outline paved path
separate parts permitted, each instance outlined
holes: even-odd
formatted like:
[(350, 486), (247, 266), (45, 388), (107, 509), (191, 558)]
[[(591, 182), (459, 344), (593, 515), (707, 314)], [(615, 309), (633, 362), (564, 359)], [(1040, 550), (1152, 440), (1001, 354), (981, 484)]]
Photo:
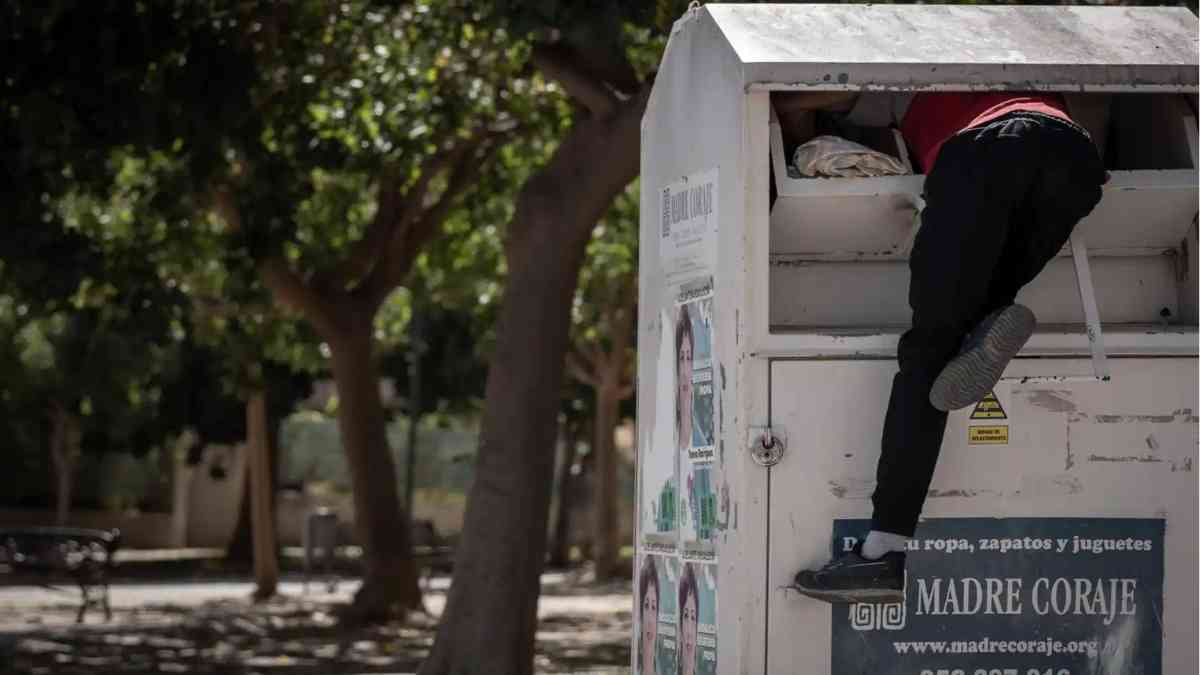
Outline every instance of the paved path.
[[(332, 615), (337, 605), (348, 602), (360, 584), (357, 579), (344, 580), (332, 594), (315, 582), (306, 594), (300, 577), (288, 575), (280, 585), (281, 597), (261, 605), (248, 602), (254, 584), (236, 580), (211, 580), (116, 583), (112, 588), (113, 621), (104, 622), (100, 612), (89, 611), (85, 626), (74, 625), (77, 592), (60, 592), (34, 587), (0, 587), (0, 662), (7, 654), (16, 659), (11, 670), (0, 663), (0, 673), (53, 673), (64, 675), (124, 672), (143, 674), (174, 672), (244, 674), (285, 671), (294, 675), (329, 675), (335, 673), (411, 673), (428, 652), (449, 585), (449, 578), (434, 578), (427, 584), (426, 607), (434, 617), (414, 617), (407, 623), (347, 630), (339, 628)], [(620, 672), (629, 659), (632, 601), (629, 581), (601, 585), (584, 583), (567, 574), (546, 574), (540, 599), (535, 670), (539, 673), (580, 672)]]
[[(225, 600), (245, 600), (254, 590), (253, 583), (240, 581), (204, 581), (114, 583), (111, 588), (110, 602), (114, 610), (145, 610), (164, 607), (187, 608)], [(608, 615), (632, 611), (632, 601), (627, 589), (593, 595), (560, 595), (555, 593), (571, 584), (568, 577), (560, 572), (543, 575), (543, 593), (539, 603), (539, 617), (568, 614), (575, 615)], [(68, 585), (56, 590), (29, 586), (0, 587), (0, 630), (11, 630), (27, 622), (31, 610), (61, 606), (77, 607), (78, 592)], [(285, 577), (279, 586), (280, 593), (290, 598), (324, 604), (349, 602), (360, 583), (357, 579), (339, 581), (335, 592), (329, 593), (323, 583), (313, 582), (306, 593), (301, 579)], [(429, 580), (425, 601), (427, 610), (438, 617), (443, 610), (450, 581), (446, 576)]]

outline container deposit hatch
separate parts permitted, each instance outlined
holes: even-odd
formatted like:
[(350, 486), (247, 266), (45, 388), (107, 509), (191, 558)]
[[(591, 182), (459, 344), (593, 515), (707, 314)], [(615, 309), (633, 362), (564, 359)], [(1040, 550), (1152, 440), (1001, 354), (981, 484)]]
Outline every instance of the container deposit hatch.
[[(638, 603), (634, 671), (682, 667), (684, 672), (988, 675), (1196, 672), (1197, 554), (1197, 19), (1175, 8), (721, 5), (692, 9), (675, 25), (643, 123), (638, 402)], [(987, 399), (951, 416), (937, 470), (911, 552), (904, 604), (831, 606), (804, 598), (788, 588), (797, 569), (820, 563), (867, 531), (881, 431), (899, 338), (909, 322), (907, 260), (919, 223), (923, 181), (901, 135), (886, 126), (852, 128), (823, 112), (794, 114), (785, 103), (792, 92), (851, 91), (887, 96), (929, 90), (1040, 90), (1064, 94), (1074, 117), (1094, 133), (1110, 175), (1101, 201), (1054, 260), (1018, 297), (1038, 314), (1039, 329)], [(791, 166), (797, 146), (830, 129), (893, 157), (906, 173), (879, 177), (811, 178)]]

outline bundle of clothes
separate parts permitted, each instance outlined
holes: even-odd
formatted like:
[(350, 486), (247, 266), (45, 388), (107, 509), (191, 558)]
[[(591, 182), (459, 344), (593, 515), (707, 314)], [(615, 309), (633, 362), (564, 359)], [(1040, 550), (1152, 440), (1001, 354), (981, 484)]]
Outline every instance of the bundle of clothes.
[(795, 151), (789, 173), (793, 177), (868, 177), (911, 174), (910, 170), (897, 158), (855, 142), (834, 135), (821, 135), (799, 146)]

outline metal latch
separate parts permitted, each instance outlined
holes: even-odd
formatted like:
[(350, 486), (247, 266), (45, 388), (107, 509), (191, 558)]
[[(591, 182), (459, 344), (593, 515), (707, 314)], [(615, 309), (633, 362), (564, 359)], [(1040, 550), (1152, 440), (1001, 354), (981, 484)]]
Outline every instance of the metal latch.
[(753, 461), (761, 466), (768, 467), (775, 465), (781, 460), (786, 451), (787, 441), (786, 430), (777, 427), (763, 426), (761, 427), (750, 427), (748, 435), (748, 449)]

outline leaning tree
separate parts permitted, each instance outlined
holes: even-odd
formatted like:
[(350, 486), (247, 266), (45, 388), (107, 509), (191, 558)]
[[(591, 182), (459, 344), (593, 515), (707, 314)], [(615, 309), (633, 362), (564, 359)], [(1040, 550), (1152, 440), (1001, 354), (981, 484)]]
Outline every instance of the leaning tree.
[(570, 329), (570, 309), (592, 228), (638, 172), (641, 120), (662, 43), (659, 17), (674, 16), (675, 6), (618, 1), (596, 3), (527, 2), (504, 0), (495, 3), (510, 34), (534, 43), (529, 59), (541, 76), (557, 84), (569, 96), (574, 108), (571, 123), (550, 157), (523, 184), (505, 234), (506, 284), (487, 383), (480, 443), (454, 579), (433, 651), (420, 672), (427, 675), (472, 672), (525, 674), (531, 671), (541, 573), (545, 563), (547, 526), (554, 462), (554, 444)]

